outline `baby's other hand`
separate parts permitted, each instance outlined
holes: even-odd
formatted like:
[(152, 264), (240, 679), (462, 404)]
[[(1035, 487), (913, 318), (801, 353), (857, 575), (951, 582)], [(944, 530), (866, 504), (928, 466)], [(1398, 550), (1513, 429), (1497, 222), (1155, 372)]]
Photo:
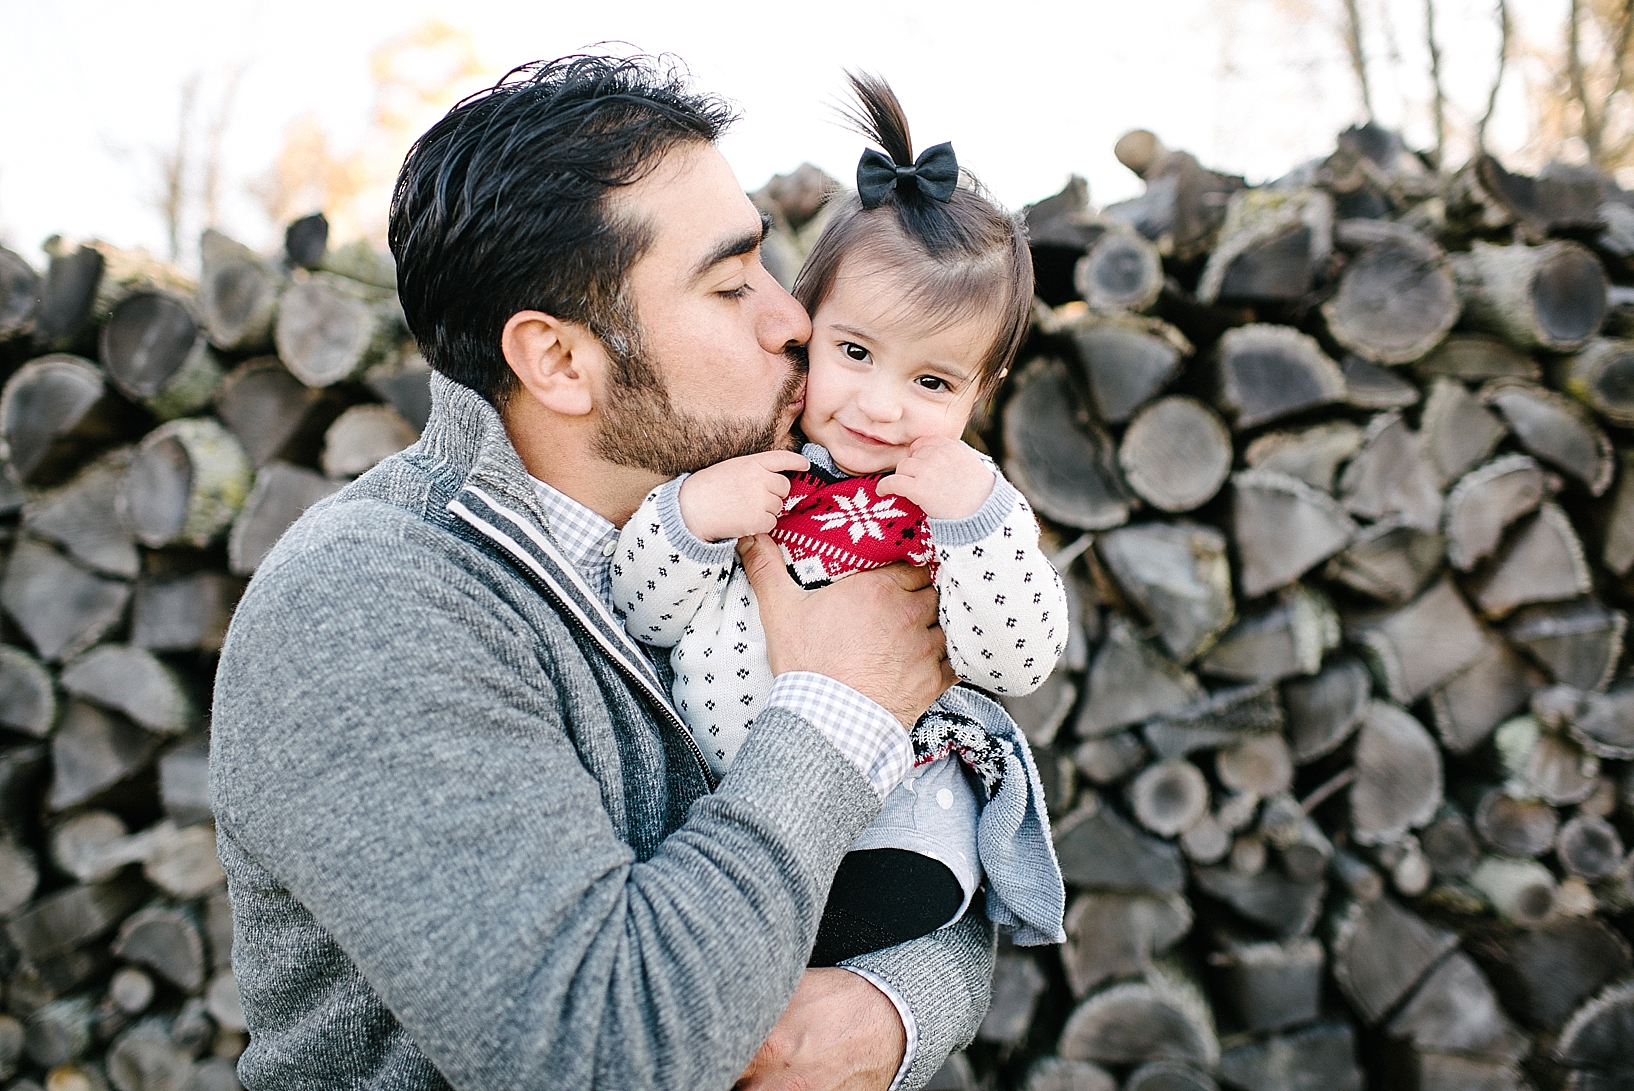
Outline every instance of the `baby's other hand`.
[(922, 437), (914, 442), (894, 473), (882, 479), (877, 491), (882, 495), (900, 495), (918, 505), (929, 517), (941, 519), (960, 519), (976, 514), (993, 490), (995, 476), (974, 450), (959, 440), (942, 437)]
[(704, 468), (688, 476), (681, 486), (678, 499), (682, 518), (688, 529), (701, 540), (712, 542), (771, 532), (792, 484), (782, 473), (809, 469), (809, 461), (798, 453), (787, 451), (771, 451), (729, 459)]

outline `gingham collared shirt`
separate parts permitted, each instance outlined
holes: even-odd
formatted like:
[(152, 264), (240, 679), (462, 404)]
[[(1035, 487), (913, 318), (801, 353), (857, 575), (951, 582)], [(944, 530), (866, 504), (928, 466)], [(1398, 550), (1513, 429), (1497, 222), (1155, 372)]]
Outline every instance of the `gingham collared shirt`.
[[(779, 707), (808, 719), (867, 778), (881, 799), (895, 789), (912, 766), (913, 755), (908, 736), (896, 719), (879, 704), (833, 678), (810, 672), (789, 672), (775, 678), (764, 707)], [(618, 528), (611, 522), (535, 477), (535, 491), (545, 511), (551, 534), (589, 586), (616, 617), (611, 584), (611, 558), (618, 539)]]
[[(882, 799), (898, 786), (912, 765), (913, 753), (907, 734), (896, 719), (880, 705), (843, 683), (813, 672), (790, 672), (777, 676), (767, 696), (765, 708), (779, 707), (801, 716), (818, 728), (848, 760), (859, 769)], [(613, 523), (539, 479), (532, 478), (536, 494), (545, 512), (550, 533), (589, 586), (615, 616), (611, 582), (611, 561), (619, 531)], [(844, 967), (872, 983), (894, 1006), (905, 1030), (905, 1053), (889, 1091), (897, 1091), (912, 1064), (918, 1045), (917, 1022), (902, 996), (889, 982), (864, 968)]]

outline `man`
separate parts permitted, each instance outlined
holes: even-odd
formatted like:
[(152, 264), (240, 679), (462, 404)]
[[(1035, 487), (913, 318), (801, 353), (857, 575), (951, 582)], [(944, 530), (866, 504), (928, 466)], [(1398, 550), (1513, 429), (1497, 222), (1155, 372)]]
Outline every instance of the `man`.
[(527, 67), (451, 111), (409, 153), (394, 196), (390, 231), (406, 318), (434, 369), (432, 417), (420, 442), (306, 515), (268, 556), (240, 605), (220, 663), (213, 721), (212, 792), (235, 918), (235, 969), (252, 1038), (239, 1073), (249, 1091), (330, 1086), (413, 1088), (865, 1088), (920, 1087), (973, 1032), (986, 1006), (993, 938), (978, 914), (926, 938), (827, 970), (804, 970), (834, 869), (911, 761), (904, 729), (951, 683), (925, 573), (900, 567), (859, 575), (812, 594), (796, 588), (767, 538), (746, 547), (778, 681), (733, 769), (716, 789), (668, 701), (667, 668), (648, 660), (610, 613), (608, 582), (616, 531), (660, 480), (713, 461), (781, 443), (801, 403), (793, 352), (811, 333), (804, 313), (759, 264), (763, 225), (713, 144), (730, 115), (652, 61), (581, 57)]

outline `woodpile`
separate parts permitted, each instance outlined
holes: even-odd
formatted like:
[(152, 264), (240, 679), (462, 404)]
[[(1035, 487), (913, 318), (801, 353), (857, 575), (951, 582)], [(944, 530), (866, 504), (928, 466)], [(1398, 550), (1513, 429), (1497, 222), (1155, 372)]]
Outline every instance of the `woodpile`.
[(52, 239), (43, 275), (10, 251), (0, 251), (0, 724), (0, 1082), (15, 1090), (229, 1091), (246, 1038), (231, 967), (231, 917), (215, 847), (207, 783), (209, 701), (215, 661), (236, 601), (266, 551), (304, 509), (415, 440), (429, 410), (428, 371), (408, 340), (396, 305), (391, 260), (360, 244), (331, 250), (321, 215), (291, 225), (288, 253), (269, 259), (211, 230), (202, 238), (202, 275), (198, 282), (142, 253)]
[(993, 1008), (974, 1045), (938, 1077), (941, 1088), (1495, 1091), (1634, 1088), (1634, 678), (1624, 646), (1634, 575), (1634, 252), (1607, 225), (1627, 222), (1634, 198), (1607, 179), (1557, 166), (1531, 179), (1485, 155), (1454, 175), (1437, 174), (1390, 133), (1369, 126), (1342, 133), (1333, 155), (1252, 188), (1136, 131), (1115, 151), (1147, 184), (1140, 197), (1097, 210), (1080, 180), (1026, 211), (1040, 294), (1016, 375), (968, 438), (993, 454), (1043, 518), (1075, 601), (1073, 644), (1041, 692), (1007, 704), (1032, 739), (1053, 805), (1055, 842), (1069, 888), (1068, 941), (1057, 951), (1001, 948)]

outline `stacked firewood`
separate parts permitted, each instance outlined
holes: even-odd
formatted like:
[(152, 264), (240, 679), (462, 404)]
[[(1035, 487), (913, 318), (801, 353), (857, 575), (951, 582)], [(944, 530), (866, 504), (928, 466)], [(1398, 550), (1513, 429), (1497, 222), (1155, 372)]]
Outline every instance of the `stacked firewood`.
[(0, 1081), (19, 1091), (217, 1091), (238, 1087), (233, 1065), (246, 1039), (231, 963), (231, 915), (215, 850), (207, 783), (208, 708), (215, 663), (236, 600), (267, 549), (307, 506), (416, 439), (429, 411), (429, 372), (406, 338), (390, 259), (361, 244), (330, 249), (321, 215), (290, 225), (285, 254), (268, 259), (215, 232), (205, 233), (198, 281), (142, 252), (52, 239), (43, 276), (11, 251), (0, 250), (0, 609), (0, 971), (5, 983), (0, 1029)]
[(1069, 888), (1068, 941), (1059, 951), (1001, 950), (993, 1007), (974, 1047), (941, 1074), (941, 1086), (1065, 1089), (1320, 1091), (1634, 1087), (1634, 855), (1634, 684), (1623, 655), (1634, 558), (1634, 339), (1634, 223), (1634, 196), (1594, 173), (1555, 165), (1538, 178), (1516, 175), (1485, 154), (1452, 176), (1435, 173), (1391, 133), (1370, 126), (1343, 133), (1333, 155), (1253, 188), (1138, 130), (1118, 141), (1117, 157), (1145, 181), (1144, 195), (1097, 211), (1079, 180), (1027, 211), (1040, 294), (1030, 340), (993, 413), (976, 432), (1048, 524), (1075, 600), (1074, 644), (1042, 691), (1007, 704), (1034, 742), (1053, 802), (1055, 843)]

